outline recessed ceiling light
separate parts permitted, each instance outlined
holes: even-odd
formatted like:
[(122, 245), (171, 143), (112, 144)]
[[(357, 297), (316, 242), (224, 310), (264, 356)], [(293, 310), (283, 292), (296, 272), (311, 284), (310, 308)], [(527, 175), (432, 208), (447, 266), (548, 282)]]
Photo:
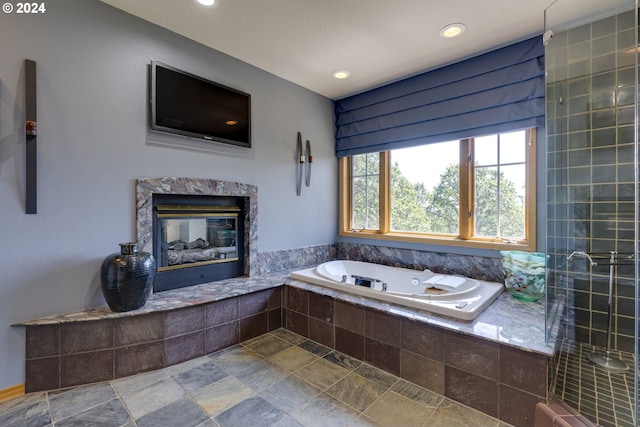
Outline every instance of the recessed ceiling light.
[(465, 31), (465, 27), (464, 24), (460, 23), (453, 23), (443, 27), (440, 31), (440, 36), (444, 38), (452, 38), (457, 36), (461, 34)]
[(229, 120), (224, 123), (229, 126), (233, 126), (237, 124), (238, 122), (234, 120)]
[(343, 70), (339, 70), (332, 73), (332, 76), (337, 79), (345, 79), (349, 77), (350, 75), (351, 74), (347, 71)]
[(217, 2), (217, 0), (196, 0), (198, 3), (204, 6), (214, 6)]

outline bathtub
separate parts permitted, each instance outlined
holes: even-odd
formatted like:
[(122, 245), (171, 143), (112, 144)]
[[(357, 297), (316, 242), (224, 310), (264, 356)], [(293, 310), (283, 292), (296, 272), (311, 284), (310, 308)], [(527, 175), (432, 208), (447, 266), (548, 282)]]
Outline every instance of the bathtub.
[(504, 288), (502, 284), (449, 275), (436, 274), (428, 270), (422, 271), (386, 266), (358, 261), (338, 260), (324, 263), (319, 266), (293, 272), (291, 278), (305, 282), (371, 298), (419, 309), (468, 321), (473, 320), (500, 295)]

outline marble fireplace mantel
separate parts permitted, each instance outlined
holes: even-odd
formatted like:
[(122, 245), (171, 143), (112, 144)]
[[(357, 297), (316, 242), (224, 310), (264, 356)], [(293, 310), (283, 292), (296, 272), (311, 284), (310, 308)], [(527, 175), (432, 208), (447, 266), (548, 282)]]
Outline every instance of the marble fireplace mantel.
[(245, 274), (250, 277), (257, 274), (258, 245), (257, 236), (258, 213), (257, 204), (257, 186), (229, 181), (181, 177), (163, 177), (161, 178), (141, 178), (136, 180), (136, 216), (137, 240), (141, 251), (152, 253), (153, 207), (152, 198), (153, 194), (198, 195), (242, 197), (248, 199), (248, 207), (245, 219)]

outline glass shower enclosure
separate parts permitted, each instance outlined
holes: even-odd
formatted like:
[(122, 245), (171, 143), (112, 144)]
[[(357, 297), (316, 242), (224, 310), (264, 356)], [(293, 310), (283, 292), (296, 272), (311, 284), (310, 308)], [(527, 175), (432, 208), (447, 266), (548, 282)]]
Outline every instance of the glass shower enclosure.
[(547, 274), (546, 315), (548, 340), (557, 343), (549, 379), (549, 393), (552, 400), (572, 409), (591, 422), (606, 427), (636, 427), (638, 423), (638, 122), (638, 0), (558, 0), (545, 10), (546, 125), (547, 185)]

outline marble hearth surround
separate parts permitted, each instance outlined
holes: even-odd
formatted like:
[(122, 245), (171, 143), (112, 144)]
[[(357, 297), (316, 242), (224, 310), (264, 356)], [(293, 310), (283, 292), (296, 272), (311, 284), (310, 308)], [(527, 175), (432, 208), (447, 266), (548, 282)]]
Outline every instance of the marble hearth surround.
[(153, 206), (152, 199), (154, 194), (191, 195), (224, 196), (240, 197), (248, 199), (247, 213), (244, 226), (245, 232), (244, 240), (245, 248), (245, 275), (250, 277), (257, 274), (258, 250), (257, 232), (258, 218), (258, 210), (257, 187), (249, 184), (227, 181), (207, 179), (180, 177), (164, 177), (162, 178), (141, 178), (136, 180), (136, 210), (137, 240), (141, 251), (153, 253), (152, 231), (153, 227)]

